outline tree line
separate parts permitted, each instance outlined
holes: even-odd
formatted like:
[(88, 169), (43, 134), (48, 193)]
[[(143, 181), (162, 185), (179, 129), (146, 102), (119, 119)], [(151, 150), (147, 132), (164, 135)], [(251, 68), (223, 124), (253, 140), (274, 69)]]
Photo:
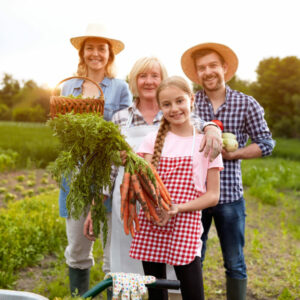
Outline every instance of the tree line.
[[(257, 76), (256, 81), (252, 82), (246, 81), (235, 76), (227, 83), (231, 88), (238, 90), (254, 97), (265, 109), (265, 116), (269, 126), (274, 136), (279, 137), (300, 138), (300, 59), (295, 56), (283, 57), (285, 58), (273, 57), (261, 60), (256, 70)], [(10, 74), (4, 74), (0, 87), (0, 120), (22, 121), (33, 122), (45, 122), (49, 117), (49, 99), (51, 95), (51, 90), (39, 86), (32, 80), (27, 81), (22, 84)], [(193, 84), (194, 92), (202, 88), (195, 84)]]

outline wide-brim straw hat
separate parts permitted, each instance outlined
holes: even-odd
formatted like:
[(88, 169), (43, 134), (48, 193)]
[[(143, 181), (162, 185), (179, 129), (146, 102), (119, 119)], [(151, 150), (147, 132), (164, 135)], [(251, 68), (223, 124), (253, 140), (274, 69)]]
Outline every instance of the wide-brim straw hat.
[(200, 84), (198, 76), (195, 67), (193, 55), (196, 51), (204, 49), (210, 49), (215, 51), (221, 55), (224, 59), (227, 64), (228, 68), (224, 78), (226, 82), (230, 80), (235, 74), (238, 67), (238, 60), (237, 56), (232, 49), (225, 45), (217, 43), (204, 43), (196, 45), (190, 48), (184, 52), (181, 58), (181, 63), (182, 69), (185, 74), (192, 82)]
[(121, 41), (117, 39), (112, 38), (111, 34), (105, 26), (101, 24), (89, 24), (87, 27), (84, 35), (79, 36), (71, 38), (70, 40), (72, 44), (76, 49), (80, 50), (83, 42), (88, 38), (100, 38), (110, 43), (112, 50), (115, 55), (121, 52), (125, 47), (124, 43)]

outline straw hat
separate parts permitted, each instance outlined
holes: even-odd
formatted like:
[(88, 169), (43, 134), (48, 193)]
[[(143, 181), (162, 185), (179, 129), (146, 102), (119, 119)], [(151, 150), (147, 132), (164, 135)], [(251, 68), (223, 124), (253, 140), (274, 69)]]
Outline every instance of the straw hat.
[(101, 24), (89, 24), (86, 30), (84, 35), (76, 37), (71, 38), (70, 40), (72, 44), (76, 49), (80, 50), (81, 46), (85, 39), (90, 38), (101, 38), (108, 41), (111, 45), (112, 47), (112, 51), (113, 51), (115, 55), (119, 53), (123, 50), (125, 46), (124, 43), (119, 40), (111, 38), (111, 34), (110, 34), (105, 26)]
[(182, 69), (187, 77), (193, 82), (200, 84), (195, 68), (194, 61), (192, 56), (196, 51), (204, 49), (210, 49), (215, 51), (219, 53), (224, 59), (228, 66), (228, 69), (225, 75), (225, 82), (229, 81), (234, 75), (238, 67), (238, 59), (236, 55), (233, 50), (226, 46), (222, 44), (214, 43), (202, 43), (190, 48), (184, 52), (181, 58), (181, 63)]

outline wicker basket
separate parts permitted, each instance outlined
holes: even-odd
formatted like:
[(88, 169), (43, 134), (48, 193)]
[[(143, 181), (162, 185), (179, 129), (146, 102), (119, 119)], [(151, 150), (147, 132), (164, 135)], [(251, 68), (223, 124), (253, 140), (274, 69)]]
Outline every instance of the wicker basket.
[[(77, 76), (72, 76), (74, 77), (69, 77), (59, 82), (53, 92), (52, 96), (50, 98), (50, 114), (53, 119), (57, 114), (64, 114), (69, 112), (80, 113), (87, 113), (91, 112), (95, 113), (99, 113), (99, 115), (103, 115), (104, 111), (104, 95), (102, 90), (100, 86), (93, 80), (87, 77)], [(57, 87), (62, 83), (73, 78), (78, 78), (90, 81), (95, 84), (100, 91), (101, 94), (99, 98), (96, 99), (92, 98), (87, 98), (77, 99), (71, 98), (64, 96), (57, 96), (53, 95)]]

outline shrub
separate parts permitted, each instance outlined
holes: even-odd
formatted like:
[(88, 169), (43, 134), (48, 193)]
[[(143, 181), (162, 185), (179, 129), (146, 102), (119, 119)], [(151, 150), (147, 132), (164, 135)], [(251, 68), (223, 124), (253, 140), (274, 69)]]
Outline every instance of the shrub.
[(10, 170), (14, 168), (15, 168), (17, 159), (18, 157), (18, 153), (10, 149), (4, 150), (0, 148), (0, 172), (2, 172)]
[(45, 254), (54, 253), (66, 245), (64, 220), (58, 216), (57, 191), (50, 194), (39, 195), (39, 197), (28, 198), (15, 202), (9, 203), (6, 209), (0, 208), (0, 230), (1, 234), (0, 253), (0, 270), (6, 270), (0, 273), (0, 284), (1, 288), (9, 288), (12, 284), (15, 278), (16, 271), (20, 269), (34, 264), (43, 259)]
[(12, 113), (13, 117), (13, 120), (19, 122), (44, 122), (47, 120), (45, 112), (43, 108), (39, 105), (32, 107), (18, 107), (14, 108)]
[(2, 103), (0, 103), (0, 120), (11, 120), (12, 116), (11, 110), (10, 110), (8, 106)]

